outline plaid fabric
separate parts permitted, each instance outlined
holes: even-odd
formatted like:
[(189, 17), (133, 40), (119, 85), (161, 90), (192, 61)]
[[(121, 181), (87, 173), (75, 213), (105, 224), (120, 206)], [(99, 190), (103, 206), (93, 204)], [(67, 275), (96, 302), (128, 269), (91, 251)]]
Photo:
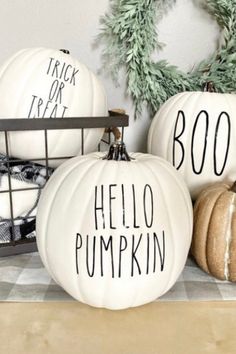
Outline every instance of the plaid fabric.
[[(0, 258), (0, 301), (27, 301), (32, 302), (37, 301), (73, 301), (75, 300), (53, 281), (43, 266), (38, 253), (31, 253), (29, 254), (23, 254), (4, 258)], [(170, 291), (156, 301), (200, 301), (229, 300), (236, 300), (236, 284), (217, 280), (200, 270), (196, 265), (193, 260), (189, 258), (183, 272), (177, 282)]]
[[(42, 187), (53, 172), (53, 169), (51, 168), (46, 169), (46, 167), (33, 162), (25, 161), (13, 158), (8, 159), (6, 155), (0, 153), (0, 187), (3, 179), (10, 174), (10, 178), (16, 179), (20, 182), (25, 182), (30, 184), (30, 186), (35, 185), (35, 187)], [(12, 219), (7, 219), (3, 220), (0, 215), (0, 243), (7, 243), (13, 240), (17, 241), (23, 238), (30, 238), (35, 237), (35, 219), (36, 209), (41, 192), (41, 189), (39, 188), (37, 192), (37, 196), (35, 202), (25, 215), (21, 215), (25, 218), (18, 221), (17, 217), (14, 221), (14, 229), (13, 231)], [(26, 199), (27, 197), (27, 190), (26, 192)]]

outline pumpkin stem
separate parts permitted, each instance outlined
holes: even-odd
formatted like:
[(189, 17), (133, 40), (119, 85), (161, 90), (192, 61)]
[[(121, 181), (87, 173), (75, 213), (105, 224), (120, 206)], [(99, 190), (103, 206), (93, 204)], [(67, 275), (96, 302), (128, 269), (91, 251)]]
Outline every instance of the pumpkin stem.
[[(116, 141), (120, 140), (121, 139), (121, 135), (122, 135), (118, 127), (110, 127), (112, 128), (107, 128), (105, 129), (105, 133), (113, 133), (115, 140)], [(124, 109), (112, 109), (109, 111), (110, 115), (124, 115), (126, 113)]]
[(214, 84), (211, 80), (210, 82), (206, 82), (206, 84), (204, 86), (203, 90), (204, 92), (208, 92), (215, 93), (216, 91)]
[(70, 51), (66, 49), (60, 49), (60, 51), (66, 54), (70, 54)]
[(112, 128), (107, 128), (105, 129), (105, 133), (112, 133), (114, 135), (115, 141), (119, 141), (121, 139), (121, 135), (122, 135), (118, 127), (110, 127)]
[(108, 154), (102, 159), (105, 160), (124, 161), (131, 161), (132, 159), (128, 154), (124, 143), (120, 141), (114, 141), (116, 142), (112, 143), (109, 149)]
[(230, 191), (234, 192), (235, 194), (236, 192), (236, 181), (235, 181), (230, 189)]

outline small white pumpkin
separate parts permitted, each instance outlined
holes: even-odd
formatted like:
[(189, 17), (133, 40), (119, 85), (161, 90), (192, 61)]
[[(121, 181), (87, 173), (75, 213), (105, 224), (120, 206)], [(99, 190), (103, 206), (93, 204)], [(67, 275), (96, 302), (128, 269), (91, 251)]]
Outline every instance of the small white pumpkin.
[[(107, 116), (106, 96), (103, 87), (94, 74), (84, 65), (70, 55), (58, 50), (43, 48), (30, 48), (19, 51), (5, 62), (0, 69), (0, 118), (56, 118), (95, 116)], [(9, 133), (9, 143), (10, 155), (19, 158), (28, 160), (45, 157), (44, 132), (40, 131), (16, 132)], [(81, 153), (81, 130), (55, 130), (48, 132), (48, 147), (49, 157), (73, 156)], [(85, 153), (95, 151), (105, 129), (85, 129), (84, 142)], [(0, 152), (5, 153), (5, 144), (4, 135), (0, 134)], [(63, 161), (60, 160), (49, 160), (49, 166), (56, 167)]]
[[(59, 284), (71, 295), (78, 300), (93, 306), (114, 309), (120, 309), (142, 305), (154, 300), (168, 291), (178, 278), (185, 264), (190, 246), (192, 233), (192, 204), (185, 184), (178, 172), (167, 162), (155, 156), (139, 153), (132, 154), (130, 162), (123, 145), (114, 144), (105, 160), (103, 153), (95, 153), (70, 159), (59, 167), (49, 180), (43, 192), (38, 205), (36, 233), (38, 249), (44, 265), (55, 281)], [(122, 159), (117, 161), (112, 159)]]
[[(38, 185), (35, 183), (30, 183), (25, 181), (10, 177), (11, 181), (11, 188), (18, 191), (12, 192), (12, 196), (13, 216), (15, 218), (26, 215), (36, 204), (38, 196), (39, 191), (37, 189)], [(7, 175), (2, 175), (0, 182), (0, 219), (11, 219), (10, 197), (9, 192), (9, 180)], [(24, 191), (20, 191), (16, 189), (25, 189)]]
[(196, 199), (202, 189), (214, 182), (227, 181), (234, 181), (236, 172), (235, 154), (236, 148), (236, 127), (235, 123), (236, 107), (236, 95), (232, 94), (223, 94), (212, 92), (184, 92), (176, 95), (169, 99), (161, 108), (154, 118), (149, 131), (148, 140), (148, 152), (163, 157), (173, 164), (182, 174), (190, 191), (192, 198)]

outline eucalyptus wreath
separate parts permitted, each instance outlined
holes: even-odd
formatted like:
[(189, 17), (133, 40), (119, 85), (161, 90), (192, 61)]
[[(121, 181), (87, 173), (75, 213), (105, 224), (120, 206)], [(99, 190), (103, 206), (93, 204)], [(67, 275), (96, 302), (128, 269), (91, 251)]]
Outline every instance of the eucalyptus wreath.
[(158, 110), (159, 106), (170, 97), (179, 92), (201, 90), (205, 82), (213, 82), (216, 90), (223, 93), (236, 92), (236, 0), (204, 0), (200, 3), (216, 20), (222, 31), (222, 36), (217, 49), (211, 56), (195, 66), (191, 72), (185, 73), (176, 67), (163, 60), (155, 62), (151, 59), (152, 53), (163, 48), (163, 44), (159, 42), (156, 25), (171, 7), (175, 4), (177, 0), (110, 0), (111, 6), (108, 12), (101, 19), (102, 28), (98, 38), (105, 44), (103, 52), (103, 66), (116, 81), (121, 68), (125, 67), (127, 75), (127, 92), (132, 96), (137, 113), (141, 113), (143, 104), (147, 104), (152, 113)]

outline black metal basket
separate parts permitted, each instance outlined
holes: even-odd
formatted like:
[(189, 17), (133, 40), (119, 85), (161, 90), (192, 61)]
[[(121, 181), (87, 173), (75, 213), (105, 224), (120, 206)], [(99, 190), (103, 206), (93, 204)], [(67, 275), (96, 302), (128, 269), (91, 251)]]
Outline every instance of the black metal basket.
[[(22, 192), (32, 190), (40, 190), (44, 187), (36, 186), (32, 188), (13, 188), (11, 178), (11, 166), (20, 161), (9, 156), (9, 142), (8, 133), (15, 131), (44, 131), (45, 155), (39, 158), (32, 159), (37, 165), (37, 161), (44, 161), (44, 167), (46, 171), (45, 181), (50, 177), (50, 169), (48, 163), (50, 159), (55, 160), (55, 157), (48, 158), (48, 130), (52, 130), (81, 129), (81, 154), (84, 154), (84, 130), (88, 128), (107, 128), (107, 132), (99, 144), (98, 149), (99, 151), (102, 144), (108, 147), (112, 140), (112, 136), (110, 132), (112, 128), (121, 127), (121, 141), (124, 137), (124, 127), (128, 126), (129, 122), (129, 117), (125, 114), (120, 113), (113, 111), (109, 111), (109, 116), (105, 117), (77, 117), (61, 119), (62, 118), (44, 119), (0, 119), (0, 132), (4, 133), (6, 150), (6, 156), (4, 156), (4, 162), (0, 162), (0, 164), (4, 164), (8, 181), (9, 188), (0, 191), (0, 193), (6, 193), (9, 195), (10, 215), (10, 219), (3, 219), (0, 214), (0, 238), (1, 236), (1, 227), (7, 226), (10, 240), (6, 242), (0, 241), (0, 256), (4, 256), (35, 251), (37, 250), (35, 236), (31, 237), (24, 237), (24, 234), (29, 233), (35, 229), (35, 221), (36, 215), (27, 215), (14, 217), (13, 193)], [(19, 230), (22, 235), (20, 239), (16, 239), (16, 230)], [(57, 156), (57, 159), (67, 159), (74, 156)]]

